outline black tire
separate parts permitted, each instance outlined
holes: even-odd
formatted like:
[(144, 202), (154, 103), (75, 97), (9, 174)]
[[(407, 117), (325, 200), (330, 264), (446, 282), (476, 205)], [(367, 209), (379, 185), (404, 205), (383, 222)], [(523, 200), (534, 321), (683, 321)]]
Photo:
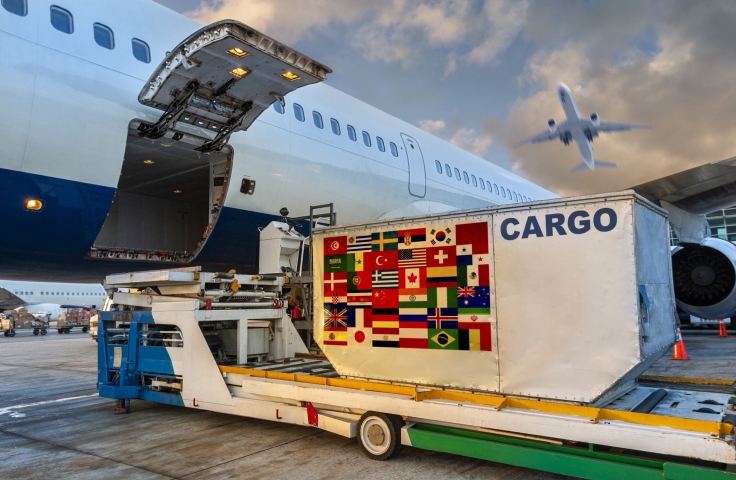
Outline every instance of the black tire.
[(64, 329), (64, 333), (66, 334), (70, 333), (70, 329)]
[(88, 327), (84, 326), (86, 327), (82, 327), (82, 331), (83, 333), (87, 333), (88, 331)]
[(10, 333), (9, 335), (9, 331), (5, 330), (4, 332), (4, 336), (7, 337), (9, 337)]
[(40, 334), (38, 333), (40, 333), (38, 329), (34, 329), (33, 331), (33, 335), (37, 335), (36, 336)]
[(61, 334), (65, 331), (61, 328), (59, 328), (58, 331), (59, 334)]
[(16, 332), (15, 331), (11, 331), (9, 335), (10, 337), (14, 337), (16, 334)]
[(382, 461), (392, 458), (398, 454), (402, 449), (401, 438), (401, 429), (404, 425), (403, 419), (399, 416), (373, 412), (369, 411), (362, 415), (359, 423), (358, 434), (358, 442), (366, 455), (370, 458), (375, 460)]
[(42, 334), (40, 335), (45, 335), (47, 334), (47, 330), (46, 329), (42, 329), (40, 333)]

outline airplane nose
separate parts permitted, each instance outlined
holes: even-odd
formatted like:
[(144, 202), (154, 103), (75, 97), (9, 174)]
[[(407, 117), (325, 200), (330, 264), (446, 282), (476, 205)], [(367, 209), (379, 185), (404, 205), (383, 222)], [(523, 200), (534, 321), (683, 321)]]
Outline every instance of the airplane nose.
[(561, 82), (561, 83), (558, 84), (558, 91), (568, 91), (569, 89), (566, 84), (565, 84)]

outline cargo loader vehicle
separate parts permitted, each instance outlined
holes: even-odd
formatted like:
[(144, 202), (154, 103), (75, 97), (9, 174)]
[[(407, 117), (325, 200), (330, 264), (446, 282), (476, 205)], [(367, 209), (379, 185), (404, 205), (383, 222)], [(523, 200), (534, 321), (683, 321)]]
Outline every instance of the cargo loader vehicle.
[[(134, 399), (313, 427), (357, 440), (367, 456), (380, 461), (396, 456), (404, 445), (586, 478), (698, 479), (735, 478), (736, 456), (734, 433), (736, 397), (722, 391), (686, 390), (669, 383), (653, 388), (638, 383), (638, 377), (673, 346), (678, 336), (666, 212), (630, 191), (316, 229), (306, 238), (286, 222), (272, 222), (261, 231), (258, 273), (202, 272), (197, 267), (107, 276), (105, 284), (113, 299), (109, 311), (98, 312), (99, 395), (114, 400), (116, 413), (128, 413)], [(308, 350), (287, 310), (294, 289), (300, 290), (320, 355)]]

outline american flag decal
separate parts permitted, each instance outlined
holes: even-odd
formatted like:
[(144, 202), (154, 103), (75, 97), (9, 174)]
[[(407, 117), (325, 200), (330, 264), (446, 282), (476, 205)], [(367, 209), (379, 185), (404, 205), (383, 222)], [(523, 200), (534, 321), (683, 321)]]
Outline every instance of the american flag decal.
[(398, 258), (399, 258), (398, 264), (399, 268), (405, 268), (426, 267), (426, 249), (424, 248), (399, 250)]

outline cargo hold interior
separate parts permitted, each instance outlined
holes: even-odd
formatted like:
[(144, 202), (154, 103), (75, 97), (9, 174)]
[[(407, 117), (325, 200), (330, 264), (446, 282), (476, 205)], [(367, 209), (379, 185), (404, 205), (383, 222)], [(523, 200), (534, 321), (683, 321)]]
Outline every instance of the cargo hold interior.
[[(154, 140), (140, 137), (131, 123), (117, 190), (106, 219), (89, 254), (94, 257), (139, 259), (144, 260), (171, 260), (186, 261), (191, 259), (208, 235), (224, 200), (224, 187), (227, 182), (232, 150), (227, 146), (219, 152), (200, 153), (194, 150), (203, 140), (171, 131), (166, 136)], [(162, 254), (169, 258), (159, 258)]]

